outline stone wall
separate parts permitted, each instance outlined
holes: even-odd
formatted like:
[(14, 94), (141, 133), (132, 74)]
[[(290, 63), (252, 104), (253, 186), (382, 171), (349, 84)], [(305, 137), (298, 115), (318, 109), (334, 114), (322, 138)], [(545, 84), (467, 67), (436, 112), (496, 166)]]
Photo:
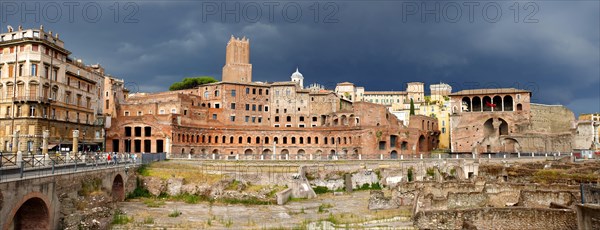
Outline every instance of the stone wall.
[(571, 210), (510, 207), (511, 208), (481, 208), (461, 210), (446, 210), (424, 211), (418, 212), (413, 219), (416, 227), (422, 229), (464, 229), (471, 225), (479, 229), (544, 229), (548, 230), (553, 229), (577, 229), (576, 213)]

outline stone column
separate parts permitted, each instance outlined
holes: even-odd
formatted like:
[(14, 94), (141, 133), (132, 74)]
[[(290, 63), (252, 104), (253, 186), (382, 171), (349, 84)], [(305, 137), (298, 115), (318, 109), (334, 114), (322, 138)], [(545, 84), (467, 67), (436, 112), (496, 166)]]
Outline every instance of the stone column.
[(15, 154), (19, 151), (18, 148), (19, 136), (19, 132), (21, 131), (15, 131), (13, 132), (12, 143), (11, 152)]
[(73, 130), (73, 143), (72, 152), (75, 156), (77, 154), (78, 148), (78, 142), (79, 134), (79, 130)]
[(44, 155), (48, 155), (48, 142), (49, 134), (49, 130), (44, 130), (43, 133), (43, 137), (42, 150), (42, 154)]

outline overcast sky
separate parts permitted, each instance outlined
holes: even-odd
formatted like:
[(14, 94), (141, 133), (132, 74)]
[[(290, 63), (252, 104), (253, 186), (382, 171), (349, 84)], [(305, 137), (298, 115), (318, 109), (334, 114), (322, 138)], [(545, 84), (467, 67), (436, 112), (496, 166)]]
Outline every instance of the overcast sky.
[(45, 30), (57, 31), (74, 58), (81, 58), (87, 64), (101, 63), (109, 74), (125, 79), (132, 91), (165, 91), (171, 83), (185, 77), (207, 75), (220, 79), (225, 57), (225, 47), (230, 35), (250, 38), (254, 81), (287, 81), (297, 65), (305, 78), (305, 86), (316, 81), (332, 90), (337, 82), (350, 81), (369, 90), (405, 90), (405, 82), (420, 81), (428, 84), (441, 82), (450, 83), (455, 91), (463, 89), (501, 87), (514, 87), (533, 91), (532, 103), (564, 104), (577, 113), (600, 112), (600, 1), (481, 1), (429, 1), (424, 5), (419, 1), (301, 1), (149, 1), (143, 2), (111, 1), (84, 2), (0, 1), (0, 25), (6, 33), (6, 25), (34, 27), (44, 24)]

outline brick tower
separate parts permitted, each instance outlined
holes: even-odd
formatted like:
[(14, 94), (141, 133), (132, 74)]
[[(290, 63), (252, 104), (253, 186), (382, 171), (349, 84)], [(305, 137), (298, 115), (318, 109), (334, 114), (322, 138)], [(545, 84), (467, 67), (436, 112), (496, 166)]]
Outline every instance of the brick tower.
[(250, 53), (249, 40), (244, 37), (242, 39), (236, 38), (232, 35), (227, 45), (226, 52), (226, 62), (223, 68), (222, 77), (222, 82), (252, 82), (252, 66), (249, 61), (250, 59)]

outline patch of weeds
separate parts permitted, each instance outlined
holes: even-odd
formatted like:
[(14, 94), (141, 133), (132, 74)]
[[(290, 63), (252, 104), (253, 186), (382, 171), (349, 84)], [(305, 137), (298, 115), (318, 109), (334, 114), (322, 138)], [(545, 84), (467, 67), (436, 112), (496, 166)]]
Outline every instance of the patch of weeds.
[(233, 226), (233, 221), (230, 219), (228, 219), (224, 224), (224, 226), (227, 228), (231, 228), (229, 227)]
[(143, 203), (148, 207), (151, 208), (157, 208), (162, 206), (165, 205), (165, 202), (161, 200), (158, 200), (150, 198), (148, 199), (144, 199)]
[(131, 192), (127, 194), (126, 199), (132, 199), (145, 197), (147, 198), (152, 196), (148, 190), (144, 187), (143, 182), (139, 177), (136, 177), (136, 188)]
[(433, 177), (435, 174), (435, 169), (432, 167), (430, 167), (426, 169), (426, 173), (429, 177)]
[(321, 204), (318, 208), (318, 213), (328, 212), (327, 211), (327, 209), (333, 207), (331, 204), (325, 203), (323, 204)]
[(186, 193), (182, 194), (172, 197), (173, 199), (182, 201), (189, 204), (196, 204), (200, 202), (200, 201), (204, 199), (200, 196), (192, 194), (191, 194)]
[(329, 190), (327, 187), (323, 186), (318, 186), (313, 189), (316, 194), (324, 194), (330, 191)]
[(81, 184), (81, 188), (78, 192), (78, 195), (81, 196), (87, 196), (96, 191), (100, 191), (102, 186), (102, 180), (99, 178), (95, 178), (91, 179), (87, 179), (82, 181)]
[(154, 224), (155, 222), (153, 217), (146, 217), (143, 221), (142, 223), (145, 224)]
[(176, 209), (174, 210), (170, 213), (169, 214), (168, 216), (171, 217), (177, 217), (181, 215), (182, 213), (182, 212)]
[(118, 210), (114, 212), (113, 219), (111, 223), (114, 225), (124, 225), (133, 222), (133, 217), (130, 217), (123, 213), (119, 210)]
[(228, 185), (224, 190), (237, 190), (239, 185), (240, 185), (240, 182), (236, 180), (232, 180), (234, 181)]
[(150, 173), (148, 169), (147, 165), (144, 164), (139, 167), (138, 168), (136, 171), (139, 175), (146, 176), (150, 176)]
[(327, 221), (328, 221), (335, 225), (338, 225), (339, 223), (338, 219), (331, 213), (330, 213), (326, 220)]
[(271, 201), (260, 200), (260, 199), (254, 197), (250, 197), (250, 198), (245, 199), (229, 198), (224, 198), (219, 200), (223, 202), (223, 203), (230, 204), (234, 204), (253, 205), (270, 205), (274, 203)]
[(209, 219), (207, 219), (207, 224), (208, 226), (212, 226), (212, 221), (209, 217)]

